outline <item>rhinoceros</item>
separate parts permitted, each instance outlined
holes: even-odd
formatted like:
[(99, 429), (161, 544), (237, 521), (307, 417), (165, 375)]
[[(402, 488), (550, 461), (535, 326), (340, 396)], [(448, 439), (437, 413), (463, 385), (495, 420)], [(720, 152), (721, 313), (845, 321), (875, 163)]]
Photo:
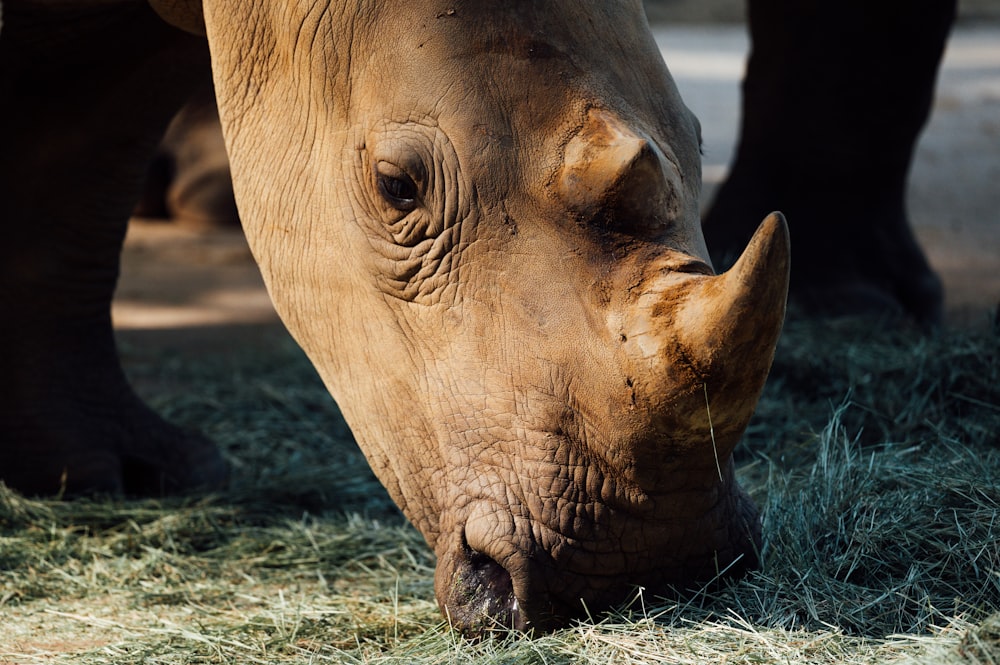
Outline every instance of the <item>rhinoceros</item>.
[(0, 43), (0, 182), (5, 238), (0, 251), (3, 306), (0, 477), (24, 492), (156, 491), (218, 485), (226, 469), (212, 443), (160, 421), (131, 391), (118, 364), (108, 312), (125, 225), (148, 157), (172, 113), (211, 69), (245, 234), (282, 320), (319, 371), (376, 474), (437, 555), (435, 590), (441, 609), (458, 629), (474, 634), (496, 626), (543, 630), (621, 602), (639, 585), (656, 594), (754, 566), (760, 533), (757, 510), (735, 479), (732, 455), (765, 382), (784, 315), (789, 269), (788, 229), (780, 213), (767, 216), (732, 269), (715, 275), (699, 224), (699, 123), (682, 101), (649, 31), (640, 1), (571, 0), (497, 3), (450, 0), (332, 3), (227, 0), (6, 1)]

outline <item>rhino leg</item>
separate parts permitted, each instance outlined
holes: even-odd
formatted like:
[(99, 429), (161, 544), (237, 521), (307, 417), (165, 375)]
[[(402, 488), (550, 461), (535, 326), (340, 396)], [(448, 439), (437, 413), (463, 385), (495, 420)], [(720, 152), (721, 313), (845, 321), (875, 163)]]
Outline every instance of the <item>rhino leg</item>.
[(69, 10), (64, 3), (6, 2), (0, 55), (0, 223), (3, 227), (0, 264), (0, 481), (31, 494), (99, 492), (155, 493), (217, 484), (225, 478), (225, 466), (215, 446), (199, 435), (185, 433), (161, 420), (132, 391), (119, 364), (110, 319), (110, 303), (118, 275), (119, 255), (129, 215), (140, 187), (143, 167), (173, 112), (209, 68), (205, 44), (163, 24), (146, 5), (78, 4)]
[(762, 215), (772, 209), (782, 209), (789, 219), (793, 252), (790, 298), (812, 314), (880, 314), (894, 311), (926, 324), (938, 323), (942, 308), (942, 288), (910, 229), (904, 202), (907, 177), (917, 138), (930, 113), (937, 70), (956, 9), (956, 0), (936, 0), (915, 11), (904, 2), (798, 2), (794, 0), (748, 0), (752, 49), (743, 86), (743, 118), (738, 152), (728, 181), (722, 186), (704, 222), (705, 236), (717, 269), (725, 269), (744, 246)]

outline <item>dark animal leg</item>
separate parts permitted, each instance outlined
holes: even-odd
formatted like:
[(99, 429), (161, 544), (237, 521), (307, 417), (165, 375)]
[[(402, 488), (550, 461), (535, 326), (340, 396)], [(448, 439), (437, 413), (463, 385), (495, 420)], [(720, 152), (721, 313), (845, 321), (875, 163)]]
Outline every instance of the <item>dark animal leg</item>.
[(916, 140), (930, 113), (938, 65), (956, 10), (956, 0), (936, 0), (916, 6), (902, 2), (801, 2), (797, 0), (748, 0), (752, 50), (743, 87), (743, 117), (739, 148), (730, 176), (722, 186), (703, 224), (716, 269), (726, 269), (745, 245), (762, 216), (774, 209), (783, 210), (790, 224), (792, 248), (790, 296), (812, 314), (904, 314), (924, 324), (939, 323), (942, 312), (942, 287), (911, 232), (904, 203), (906, 181)]
[(4, 26), (0, 42), (0, 242), (0, 481), (29, 494), (97, 492), (157, 493), (220, 485), (227, 469), (215, 445), (199, 435), (183, 432), (160, 419), (134, 394), (120, 367), (110, 320), (110, 302), (118, 275), (119, 255), (130, 211), (138, 195), (144, 167), (171, 116), (209, 69), (206, 43), (163, 24), (144, 3), (82, 5), (72, 17), (64, 4), (4, 2)]

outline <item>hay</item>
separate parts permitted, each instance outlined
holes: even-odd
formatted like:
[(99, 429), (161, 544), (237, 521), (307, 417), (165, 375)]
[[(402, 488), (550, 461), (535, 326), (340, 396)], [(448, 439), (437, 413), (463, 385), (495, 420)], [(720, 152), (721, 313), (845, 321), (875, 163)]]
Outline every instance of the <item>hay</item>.
[(761, 571), (678, 600), (652, 597), (640, 591), (626, 608), (542, 637), (503, 636), (473, 645), (447, 629), (433, 598), (433, 555), (375, 482), (331, 401), (301, 353), (288, 341), (266, 356), (234, 354), (192, 363), (178, 356), (154, 357), (127, 347), (128, 370), (156, 406), (175, 421), (201, 428), (221, 443), (235, 464), (233, 489), (210, 497), (152, 501), (101, 500), (70, 502), (28, 500), (0, 486), (0, 662), (25, 663), (671, 663), (999, 663), (1000, 646), (1000, 337), (995, 330), (927, 336), (907, 331), (881, 332), (800, 323), (788, 325), (764, 399), (739, 451), (740, 475), (763, 509), (765, 539)]

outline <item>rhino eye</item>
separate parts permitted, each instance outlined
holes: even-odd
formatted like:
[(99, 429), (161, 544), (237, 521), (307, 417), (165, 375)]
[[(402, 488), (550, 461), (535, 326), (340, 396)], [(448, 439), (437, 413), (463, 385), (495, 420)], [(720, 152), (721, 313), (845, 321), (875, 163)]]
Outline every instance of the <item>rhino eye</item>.
[(406, 173), (394, 165), (386, 162), (379, 162), (377, 166), (376, 181), (379, 192), (388, 204), (399, 211), (406, 212), (413, 210), (417, 206), (418, 189), (412, 178)]

